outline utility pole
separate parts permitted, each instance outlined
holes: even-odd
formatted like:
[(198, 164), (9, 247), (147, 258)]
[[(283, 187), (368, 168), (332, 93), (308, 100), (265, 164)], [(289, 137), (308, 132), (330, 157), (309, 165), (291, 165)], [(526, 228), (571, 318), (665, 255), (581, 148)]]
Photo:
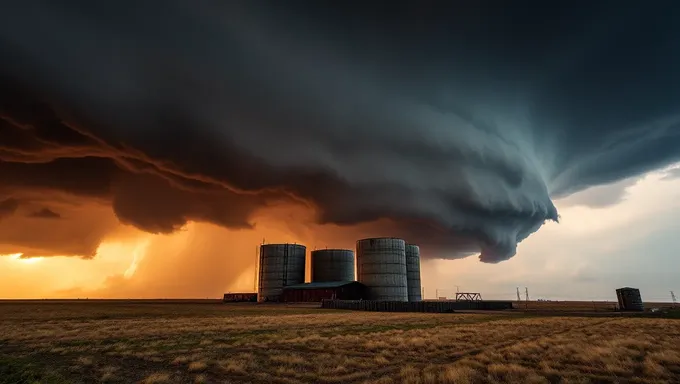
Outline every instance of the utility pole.
[(457, 293), (461, 292), (459, 291), (459, 287), (460, 286), (456, 285), (456, 293)]
[(675, 295), (673, 291), (670, 291), (670, 292), (672, 299), (674, 308), (677, 304), (677, 300)]
[(529, 288), (525, 287), (525, 309), (528, 309), (529, 297), (528, 289)]
[(517, 301), (520, 302), (521, 302), (521, 298), (520, 294), (519, 287), (516, 288)]

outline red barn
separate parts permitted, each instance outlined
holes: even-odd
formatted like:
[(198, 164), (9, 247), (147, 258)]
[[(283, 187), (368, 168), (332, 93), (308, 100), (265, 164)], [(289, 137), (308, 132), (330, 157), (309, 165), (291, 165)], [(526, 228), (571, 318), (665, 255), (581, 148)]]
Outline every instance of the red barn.
[(353, 300), (364, 299), (365, 286), (359, 282), (353, 281), (344, 281), (342, 282), (316, 282), (287, 286), (283, 288), (283, 293), (280, 299), (285, 302), (320, 302), (324, 299)]

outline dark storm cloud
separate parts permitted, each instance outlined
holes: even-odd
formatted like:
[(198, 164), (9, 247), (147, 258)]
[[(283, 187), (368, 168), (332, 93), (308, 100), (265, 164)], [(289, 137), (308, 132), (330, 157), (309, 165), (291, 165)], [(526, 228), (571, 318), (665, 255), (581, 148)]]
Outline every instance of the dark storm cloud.
[(60, 219), (61, 215), (58, 213), (53, 211), (48, 208), (43, 208), (43, 209), (33, 212), (28, 215), (28, 217), (34, 218), (51, 219)]
[(5, 6), (0, 16), (0, 48), (4, 80), (0, 134), (0, 179), (6, 188), (52, 190), (110, 200), (120, 220), (151, 232), (172, 232), (188, 220), (208, 221), (230, 227), (247, 227), (250, 213), (274, 199), (302, 199), (318, 207), (322, 223), (352, 224), (390, 217), (400, 223), (399, 231), (412, 241), (455, 257), (482, 250), (481, 260), (494, 263), (515, 255), (516, 244), (558, 216), (550, 197), (564, 197), (590, 186), (613, 182), (677, 161), (680, 156), (680, 75), (678, 8), (674, 2), (590, 2), (579, 7), (567, 2), (514, 2), (511, 7), (494, 2), (294, 2), (285, 7), (277, 2), (166, 2), (140, 1), (135, 3), (26, 1)]
[(14, 213), (17, 209), (19, 205), (19, 201), (13, 198), (7, 198), (3, 200), (0, 200), (0, 220), (4, 217), (10, 216), (14, 214)]
[[(126, 233), (134, 230), (122, 226), (112, 212), (109, 203), (100, 199), (81, 196), (75, 196), (63, 193), (47, 193), (46, 190), (33, 190), (14, 191), (21, 194), (21, 201), (15, 213), (0, 220), (0, 255), (22, 253), (23, 257), (46, 256), (77, 256), (88, 258), (94, 257), (102, 239), (122, 239)], [(62, 218), (31, 217), (37, 213), (41, 216), (46, 216), (42, 210), (47, 204), (53, 213), (58, 213)]]

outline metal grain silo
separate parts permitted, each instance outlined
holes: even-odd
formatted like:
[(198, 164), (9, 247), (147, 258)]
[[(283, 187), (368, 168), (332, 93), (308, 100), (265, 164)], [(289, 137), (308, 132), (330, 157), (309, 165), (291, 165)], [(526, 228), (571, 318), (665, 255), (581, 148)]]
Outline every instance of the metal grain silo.
[(258, 302), (271, 301), (278, 301), (284, 286), (304, 283), (305, 273), (306, 247), (302, 245), (292, 244), (264, 244), (260, 246), (260, 262), (258, 292)]
[(311, 282), (328, 282), (351, 281), (355, 281), (355, 272), (354, 251), (343, 249), (325, 249), (321, 250), (316, 250), (311, 252)]
[(406, 260), (404, 240), (395, 238), (372, 238), (359, 240), (356, 244), (357, 275), (359, 281), (367, 287), (367, 300), (398, 301), (408, 301)]
[(419, 246), (411, 244), (406, 244), (405, 249), (407, 277), (408, 301), (421, 301), (421, 286), (420, 263), (420, 259)]

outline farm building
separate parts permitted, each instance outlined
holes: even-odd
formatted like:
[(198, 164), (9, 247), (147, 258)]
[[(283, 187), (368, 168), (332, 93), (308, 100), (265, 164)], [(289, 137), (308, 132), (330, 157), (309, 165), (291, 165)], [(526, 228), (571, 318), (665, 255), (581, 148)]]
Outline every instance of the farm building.
[(616, 289), (617, 298), (620, 310), (629, 311), (643, 311), (644, 307), (643, 303), (639, 289), (627, 287)]
[(324, 299), (353, 300), (363, 299), (365, 292), (365, 286), (359, 282), (353, 281), (344, 281), (342, 282), (316, 282), (301, 284), (287, 286), (283, 288), (282, 301), (287, 302), (320, 302)]
[(257, 300), (257, 293), (225, 293), (223, 298), (223, 302), (256, 302)]

